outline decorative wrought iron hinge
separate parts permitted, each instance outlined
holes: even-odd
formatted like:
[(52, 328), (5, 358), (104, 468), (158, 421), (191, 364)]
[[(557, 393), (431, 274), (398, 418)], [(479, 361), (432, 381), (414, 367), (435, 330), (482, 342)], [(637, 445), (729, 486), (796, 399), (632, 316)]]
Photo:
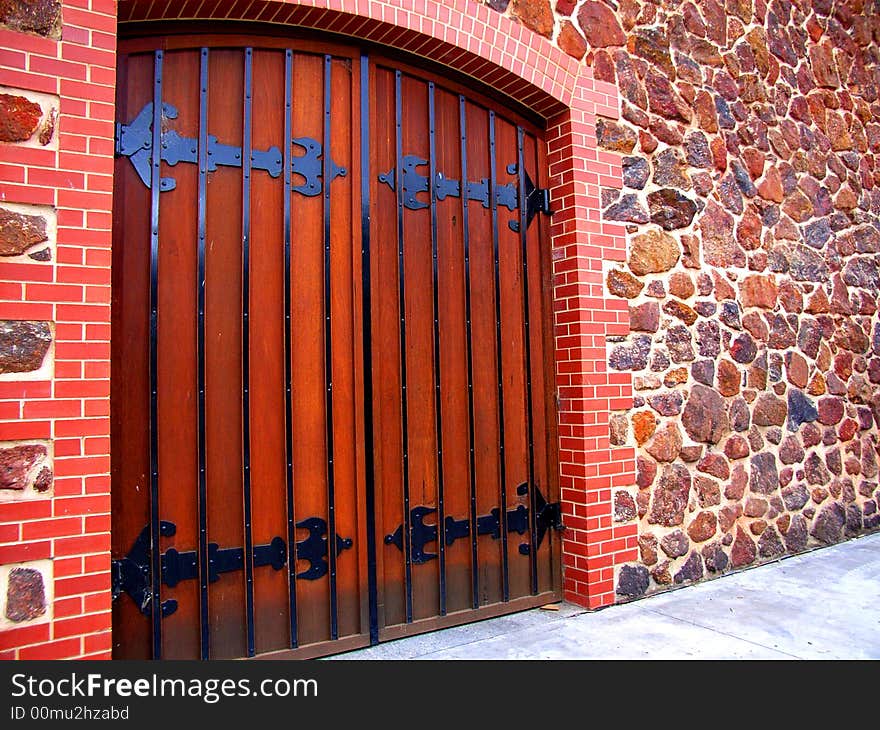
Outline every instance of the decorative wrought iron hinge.
[[(429, 207), (429, 202), (418, 198), (417, 194), (430, 192), (429, 177), (418, 172), (415, 168), (427, 166), (429, 161), (414, 155), (405, 155), (400, 159), (401, 187), (404, 207), (413, 210), (423, 209)], [(524, 186), (527, 228), (538, 213), (551, 214), (549, 195), (549, 190), (536, 187), (526, 171), (524, 177)], [(434, 185), (437, 200), (441, 201), (448, 197), (461, 198), (461, 181), (447, 177), (442, 171), (436, 171)], [(496, 205), (514, 211), (519, 208), (517, 188), (513, 183), (495, 185)], [(489, 180), (484, 178), (476, 182), (466, 180), (465, 191), (467, 199), (479, 201), (485, 209), (490, 207)], [(396, 167), (378, 176), (379, 181), (396, 191)], [(511, 230), (519, 232), (519, 220), (512, 220), (507, 223)], [(518, 173), (516, 164), (507, 165), (507, 172), (512, 175)]]
[[(124, 592), (133, 599), (143, 614), (151, 615), (153, 599), (150, 576), (151, 565), (150, 530), (149, 524), (142, 530), (126, 557), (111, 562), (112, 596), (114, 600)], [(296, 558), (309, 563), (309, 567), (295, 576), (300, 579), (317, 580), (328, 573), (327, 523), (321, 518), (311, 517), (297, 523), (296, 527), (308, 530), (308, 537), (296, 543)], [(171, 588), (184, 580), (199, 578), (199, 556), (196, 551), (180, 552), (174, 548), (170, 548), (161, 555), (161, 583)], [(208, 583), (216, 582), (223, 573), (238, 571), (244, 569), (244, 548), (222, 548), (211, 542), (208, 546)], [(267, 544), (253, 547), (253, 567), (271, 566), (276, 572), (287, 564), (287, 544), (281, 537), (275, 537)], [(163, 618), (172, 614), (177, 610), (177, 600), (170, 599), (162, 601), (161, 609)], [(160, 536), (171, 537), (176, 534), (176, 524), (162, 520), (160, 524)], [(337, 552), (352, 548), (352, 539), (336, 536)]]
[[(116, 123), (115, 154), (121, 157), (128, 157), (142, 182), (151, 188), (152, 129), (153, 103), (149, 101), (130, 124)], [(305, 151), (301, 154), (291, 156), (291, 172), (304, 180), (301, 184), (292, 185), (292, 190), (309, 197), (320, 195), (322, 188), (322, 145), (310, 137), (298, 137), (290, 140), (292, 144)], [(182, 137), (173, 129), (165, 129), (163, 124), (160, 159), (173, 166), (181, 162), (198, 164), (198, 140)], [(220, 143), (215, 135), (207, 135), (207, 172), (217, 171), (217, 166), (242, 167), (242, 148)], [(278, 147), (273, 146), (266, 150), (252, 150), (250, 168), (263, 170), (276, 179), (283, 172), (283, 156)], [(162, 119), (176, 119), (179, 111), (171, 104), (162, 103)], [(346, 169), (329, 160), (330, 182), (337, 177), (347, 175)], [(162, 177), (160, 183), (160, 190), (164, 192), (172, 190), (177, 186), (174, 178)]]
[[(417, 167), (428, 166), (428, 161), (415, 155), (404, 155), (400, 162), (403, 202), (404, 207), (413, 210), (428, 208), (430, 203), (416, 198), (417, 194), (429, 192), (429, 177), (416, 171)], [(435, 177), (436, 198), (441, 201), (448, 197), (460, 198), (461, 194), (461, 184), (459, 180), (446, 177), (443, 173), (438, 171)], [(489, 181), (485, 178), (477, 182), (466, 181), (466, 199), (480, 201), (484, 208), (490, 208)], [(517, 210), (517, 188), (512, 184), (495, 185), (496, 205), (506, 207), (511, 211)], [(396, 190), (396, 168), (378, 176), (379, 181), (388, 185), (392, 190)]]
[[(526, 218), (526, 229), (530, 226), (533, 219), (540, 212), (551, 216), (549, 189), (541, 188), (537, 188), (526, 171), (524, 171), (524, 178)], [(519, 232), (519, 220), (512, 220), (507, 223), (511, 230)], [(517, 164), (510, 164), (507, 169), (510, 174), (517, 174)]]
[[(426, 545), (438, 540), (438, 525), (424, 523), (425, 518), (436, 512), (436, 507), (418, 506), (410, 511), (410, 557), (413, 564), (421, 564), (437, 558), (435, 553), (426, 552)], [(537, 488), (535, 492), (536, 538), (536, 548), (540, 546), (549, 529), (562, 530), (560, 503), (548, 503)], [(476, 526), (477, 535), (489, 535), (495, 540), (500, 539), (502, 526), (500, 508), (493, 508), (488, 514), (477, 517)], [(470, 520), (466, 518), (459, 520), (447, 515), (444, 527), (444, 539), (447, 546), (452, 545), (456, 540), (470, 536)], [(515, 508), (507, 510), (507, 533), (525, 534), (529, 529), (529, 508), (521, 504)], [(404, 551), (404, 525), (400, 524), (394, 532), (385, 536), (384, 541), (387, 545), (395, 545), (399, 550)], [(516, 489), (518, 496), (528, 496), (528, 485), (522, 482)], [(530, 554), (530, 543), (520, 543), (519, 554), (526, 555)]]

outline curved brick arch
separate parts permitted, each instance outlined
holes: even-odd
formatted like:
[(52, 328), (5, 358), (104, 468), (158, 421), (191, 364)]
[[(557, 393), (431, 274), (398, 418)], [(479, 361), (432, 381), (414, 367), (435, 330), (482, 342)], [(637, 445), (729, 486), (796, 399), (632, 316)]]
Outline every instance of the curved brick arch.
[(629, 333), (627, 302), (606, 296), (603, 280), (603, 262), (624, 260), (626, 248), (623, 226), (600, 221), (600, 190), (621, 185), (620, 156), (597, 149), (596, 117), (618, 118), (617, 87), (594, 79), (590, 68), (569, 56), (541, 36), (484, 5), (468, 0), (252, 0), (231, 4), (226, 0), (119, 0), (119, 23), (179, 20), (250, 21), (328, 31), (393, 47), (457, 70), (517, 100), (546, 119), (552, 218), (555, 353), (559, 432), (560, 482), (565, 530), (563, 542), (564, 588), (566, 599), (594, 609), (614, 602), (614, 567), (637, 559), (637, 525), (613, 525), (611, 488), (635, 483), (635, 457), (633, 448), (610, 448), (608, 412), (632, 406), (631, 375), (607, 372), (606, 338)]

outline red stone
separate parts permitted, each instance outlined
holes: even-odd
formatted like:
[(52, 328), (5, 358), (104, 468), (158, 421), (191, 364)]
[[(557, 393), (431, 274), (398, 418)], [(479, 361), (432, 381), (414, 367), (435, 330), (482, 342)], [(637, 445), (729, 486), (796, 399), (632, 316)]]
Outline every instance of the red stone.
[(697, 469), (702, 472), (707, 473), (722, 480), (729, 478), (730, 474), (730, 470), (727, 460), (723, 455), (716, 452), (710, 452), (703, 457), (697, 464)]
[(680, 257), (680, 248), (677, 242), (671, 235), (659, 230), (649, 230), (648, 232), (635, 236), (632, 240), (629, 261), (629, 267), (633, 273), (640, 276), (650, 273), (661, 273), (669, 270), (676, 264)]
[(644, 449), (659, 462), (673, 462), (678, 456), (682, 446), (682, 436), (680, 431), (675, 423), (668, 423), (662, 429), (656, 432), (654, 436)]
[(817, 45), (813, 45), (809, 50), (809, 54), (810, 66), (817, 84), (824, 87), (835, 88), (839, 87), (840, 81), (834, 59), (833, 48), (830, 42)]
[(753, 411), (753, 419), (754, 423), (760, 426), (781, 426), (785, 423), (785, 419), (787, 415), (787, 407), (786, 402), (777, 398), (771, 394), (765, 393), (758, 398)]
[(694, 295), (695, 289), (691, 275), (685, 272), (678, 271), (673, 273), (670, 277), (669, 284), (669, 292), (674, 296), (684, 299), (688, 299)]
[(646, 489), (652, 485), (656, 476), (658, 467), (657, 462), (638, 455), (636, 462), (637, 466), (636, 475), (636, 483), (640, 490)]
[(766, 342), (769, 334), (769, 330), (765, 321), (761, 315), (755, 311), (751, 311), (744, 315), (742, 319), (743, 326), (753, 337), (753, 338), (762, 342)]
[(805, 388), (807, 384), (809, 373), (809, 367), (805, 358), (796, 352), (789, 351), (785, 353), (785, 358), (787, 377), (789, 382), (799, 388)]
[(702, 236), (703, 253), (705, 263), (722, 268), (727, 268), (735, 266), (744, 266), (746, 262), (744, 252), (734, 239), (733, 230), (734, 226), (733, 217), (710, 199), (699, 223)]
[(636, 140), (636, 135), (630, 128), (625, 125), (599, 118), (596, 123), (597, 142), (601, 148), (619, 152), (628, 153), (632, 151), (635, 146)]
[(41, 366), (52, 340), (52, 334), (48, 322), (38, 321), (10, 320), (0, 320), (0, 373), (27, 372), (38, 370)]
[(742, 567), (751, 564), (755, 559), (757, 552), (756, 545), (741, 527), (737, 527), (737, 535), (733, 543), (731, 554), (731, 563), (734, 568)]
[(634, 435), (638, 445), (642, 445), (655, 433), (657, 421), (652, 411), (640, 411), (632, 415), (632, 422)]
[(655, 301), (649, 301), (636, 306), (630, 306), (629, 310), (630, 318), (630, 329), (634, 331), (657, 332), (659, 328), (659, 304)]
[(729, 459), (736, 460), (747, 457), (750, 453), (749, 445), (747, 440), (741, 436), (737, 435), (733, 435), (726, 441), (724, 449), (725, 454)]
[(844, 413), (844, 406), (842, 398), (835, 396), (829, 396), (818, 400), (818, 421), (824, 425), (835, 425), (842, 420)]
[(683, 6), (683, 17), (685, 28), (692, 34), (701, 38), (705, 37), (706, 33), (706, 27), (696, 7), (690, 1)]
[[(32, 102), (25, 97), (2, 93), (0, 97), (0, 142), (14, 143), (28, 141), (37, 129), (42, 115), (42, 110), (39, 104)], [(0, 10), (4, 7), (0, 3)]]
[[(567, 54), (579, 60), (583, 58), (586, 53), (587, 47), (586, 43), (583, 37), (571, 22), (564, 21), (557, 38), (557, 44)], [(598, 76), (595, 72), (596, 64), (594, 60), (594, 76)], [(614, 69), (608, 65), (612, 74)], [(607, 80), (613, 80), (613, 78)]]
[[(593, 61), (593, 70), (594, 78), (601, 81), (606, 81), (614, 84), (616, 80), (614, 63), (606, 50), (599, 50), (594, 54)], [(568, 49), (566, 52), (571, 53)]]
[(60, 38), (61, 32), (61, 0), (1, 0), (0, 5), (0, 23), (7, 26), (16, 31), (34, 33), (45, 37)]
[(739, 285), (741, 303), (743, 307), (758, 307), (766, 309), (772, 309), (776, 306), (778, 290), (775, 280), (772, 276), (753, 275), (745, 278)]
[(779, 203), (783, 201), (784, 195), (781, 177), (777, 168), (773, 166), (768, 168), (763, 180), (757, 185), (758, 195), (763, 199), (774, 202)]
[(717, 529), (718, 521), (713, 513), (708, 511), (704, 512), (700, 512), (688, 526), (688, 537), (695, 542), (704, 542), (714, 537)]
[(812, 217), (814, 210), (813, 206), (809, 199), (800, 190), (796, 190), (789, 195), (785, 199), (782, 206), (783, 211), (796, 222), (800, 223), (805, 221)]
[(693, 325), (696, 321), (698, 316), (695, 310), (686, 304), (677, 300), (670, 300), (664, 303), (663, 308), (664, 313), (668, 314), (682, 321), (687, 325)]
[(639, 143), (642, 150), (643, 151), (648, 154), (652, 153), (658, 147), (658, 141), (649, 133), (641, 129), (638, 136), (639, 138)]
[(19, 491), (24, 490), (28, 485), (30, 473), (38, 462), (47, 456), (47, 450), (45, 446), (40, 444), (25, 444), (17, 446), (9, 447), (0, 449), (0, 489), (7, 489)]
[(610, 46), (623, 46), (626, 42), (626, 36), (614, 12), (604, 3), (594, 0), (587, 0), (578, 11), (578, 21), (590, 45), (595, 48)]
[(539, 34), (548, 38), (552, 36), (554, 24), (553, 12), (548, 0), (513, 0), (511, 6), (512, 14), (520, 19), (524, 25)]
[(740, 371), (734, 363), (726, 359), (722, 359), (718, 364), (717, 375), (717, 385), (719, 393), (726, 397), (731, 397), (736, 395), (740, 392), (741, 376)]
[(691, 485), (691, 475), (683, 464), (666, 464), (657, 485), (653, 490), (651, 510), (647, 521), (652, 524), (659, 524), (669, 527), (677, 526), (682, 524), (685, 510), (687, 506)]
[(714, 166), (720, 172), (724, 172), (727, 168), (727, 149), (723, 140), (721, 137), (714, 137), (710, 143), (710, 148), (712, 153)]
[(645, 76), (645, 87), (648, 94), (649, 108), (651, 112), (659, 114), (667, 119), (690, 123), (693, 115), (691, 109), (678, 94), (668, 79), (650, 68)]
[(5, 615), (8, 620), (17, 623), (34, 619), (45, 614), (47, 607), (43, 577), (39, 571), (31, 568), (16, 567), (9, 572), (7, 592)]
[(670, 44), (665, 30), (654, 28), (639, 28), (628, 38), (627, 47), (630, 53), (645, 59), (663, 71), (667, 77), (674, 79), (676, 74), (670, 53)]
[(708, 92), (700, 90), (696, 95), (693, 105), (700, 128), (709, 133), (714, 133), (718, 131), (718, 125), (716, 108), (712, 97)]
[(612, 295), (629, 299), (635, 298), (641, 291), (644, 287), (644, 284), (627, 271), (618, 269), (610, 269), (606, 279), (606, 285), (609, 291)]
[(14, 256), (21, 255), (33, 246), (48, 240), (45, 217), (38, 215), (29, 215), (20, 213), (0, 207), (0, 256)]

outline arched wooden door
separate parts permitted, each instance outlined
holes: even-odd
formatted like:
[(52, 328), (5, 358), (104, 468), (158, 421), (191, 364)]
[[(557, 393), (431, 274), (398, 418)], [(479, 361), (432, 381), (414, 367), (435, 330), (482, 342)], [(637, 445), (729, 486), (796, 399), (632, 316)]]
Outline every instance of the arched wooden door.
[(534, 606), (560, 597), (556, 446), (549, 294), (549, 249), (543, 215), (544, 152), (540, 129), (486, 99), (443, 79), (342, 46), (286, 39), (224, 35), (131, 39), (120, 44), (114, 235), (112, 416), (114, 648), (117, 658), (228, 658), (283, 652), (302, 657), (337, 652), (390, 638)]

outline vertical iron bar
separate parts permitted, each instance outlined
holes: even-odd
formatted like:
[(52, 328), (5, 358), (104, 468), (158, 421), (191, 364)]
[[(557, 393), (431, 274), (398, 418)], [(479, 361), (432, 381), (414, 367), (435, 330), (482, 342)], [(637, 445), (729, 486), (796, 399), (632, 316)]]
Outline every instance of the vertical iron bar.
[(210, 659), (209, 610), (209, 593), (208, 589), (209, 567), (207, 523), (206, 440), (205, 347), (206, 243), (208, 99), (208, 68), (209, 50), (202, 47), (200, 59), (200, 83), (198, 157), (198, 244), (197, 300), (198, 316), (197, 332), (198, 384), (198, 498), (199, 520), (199, 573), (200, 591), (201, 659)]
[(375, 509), (375, 480), (373, 417), (371, 312), (370, 191), (369, 59), (363, 54), (360, 61), (361, 188), (362, 302), (362, 341), (364, 364), (364, 435), (365, 481), (368, 579), (368, 602), (371, 646), (379, 642), (378, 616), (378, 590)]
[(292, 50), (287, 49), (285, 53), (285, 112), (284, 121), (283, 172), (284, 190), (283, 194), (284, 322), (285, 382), (285, 409), (287, 524), (290, 648), (296, 648), (298, 644), (296, 567), (296, 541), (294, 489), (293, 454), (292, 363), (292, 331), (291, 311), (292, 303), (291, 280), (291, 215), (292, 177), (291, 164), (292, 126)]
[(441, 351), (439, 319), (438, 229), (436, 183), (437, 167), (436, 163), (435, 114), (435, 86), (433, 82), (428, 82), (429, 136), (430, 210), (431, 218), (433, 320), (434, 382), (435, 425), (437, 450), (437, 496), (438, 514), (437, 518), (438, 532), (440, 616), (446, 616), (446, 583), (445, 520), (443, 465), (441, 369)]
[(395, 70), (396, 169), (395, 174), (398, 214), (398, 276), (400, 360), (401, 380), (401, 417), (402, 465), (404, 512), (403, 516), (406, 596), (406, 622), (411, 624), (413, 616), (410, 507), (408, 452), (408, 421), (405, 314), (406, 310), (404, 253), (404, 210), (402, 176), (402, 105), (401, 70)]
[(161, 659), (162, 649), (162, 630), (160, 528), (159, 498), (158, 427), (158, 404), (157, 393), (158, 371), (158, 272), (159, 240), (159, 213), (161, 173), (162, 82), (163, 52), (157, 49), (154, 55), (154, 68), (151, 173), (151, 237), (150, 260), (150, 341), (149, 364), (150, 396), (150, 478), (151, 586), (151, 609), (153, 652), (153, 659)]
[(459, 95), (460, 138), (461, 148), (461, 177), (462, 225), (465, 284), (466, 346), (468, 389), (469, 474), (470, 478), (470, 524), (472, 571), (472, 608), (477, 609), (480, 605), (479, 582), (479, 570), (477, 546), (478, 529), (477, 516), (474, 418), (473, 367), (471, 311), (471, 295), (469, 233), (469, 199), (467, 193), (467, 182), (468, 178), (467, 157), (466, 102), (464, 95)]
[(325, 350), (326, 420), (327, 477), (328, 511), (328, 533), (327, 538), (329, 565), (331, 636), (333, 640), (338, 639), (338, 618), (336, 566), (337, 552), (335, 518), (335, 476), (333, 427), (332, 366), (331, 279), (331, 169), (330, 165), (331, 157), (331, 88), (332, 56), (324, 55), (324, 117), (323, 140), (324, 230), (324, 299), (325, 319), (324, 338)]
[(499, 419), (499, 464), (502, 560), (503, 601), (509, 601), (509, 575), (507, 505), (506, 491), (507, 487), (505, 445), (505, 424), (504, 409), (502, 349), (500, 265), (499, 260), (499, 239), (497, 201), (495, 119), (495, 111), (489, 111), (490, 181), (489, 193), (491, 209), (494, 280), (497, 372), (498, 409)]
[(248, 657), (255, 655), (254, 616), (253, 554), (250, 456), (249, 337), (249, 267), (251, 172), (252, 154), (252, 72), (253, 49), (247, 47), (245, 51), (242, 161), (242, 434), (243, 456), (243, 498), (245, 530), (244, 563), (246, 582), (247, 642)]
[(526, 193), (525, 189), (524, 144), (524, 129), (518, 125), (517, 130), (517, 165), (519, 201), (519, 231), (521, 248), (523, 303), (524, 341), (528, 451), (528, 490), (529, 500), (530, 558), (531, 591), (534, 596), (538, 591), (537, 557), (536, 506), (535, 490), (533, 412), (529, 288)]

